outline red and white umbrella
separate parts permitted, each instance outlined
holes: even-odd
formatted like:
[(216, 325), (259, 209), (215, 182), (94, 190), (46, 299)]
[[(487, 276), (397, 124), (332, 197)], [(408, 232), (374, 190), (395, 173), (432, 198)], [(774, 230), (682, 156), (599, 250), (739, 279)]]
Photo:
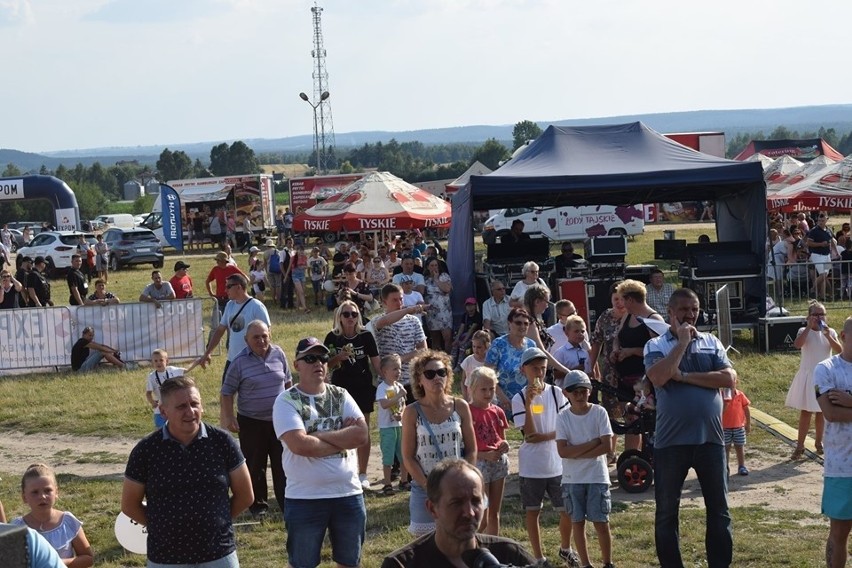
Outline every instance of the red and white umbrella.
[(770, 209), (779, 209), (786, 212), (805, 210), (829, 210), (852, 211), (852, 155), (842, 161), (819, 172), (806, 179), (783, 190), (770, 195), (767, 202)]
[(294, 231), (351, 231), (408, 230), (447, 226), (451, 219), (451, 208), (449, 203), (387, 172), (376, 172), (367, 175), (344, 188), (341, 192), (297, 215), (294, 219)]

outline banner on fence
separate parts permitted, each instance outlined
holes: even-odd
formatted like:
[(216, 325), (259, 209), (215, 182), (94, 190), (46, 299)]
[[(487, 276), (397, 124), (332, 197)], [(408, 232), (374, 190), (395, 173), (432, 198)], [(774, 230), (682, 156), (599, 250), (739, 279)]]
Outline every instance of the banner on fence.
[(204, 353), (203, 312), (203, 298), (161, 302), (159, 310), (153, 303), (133, 303), (102, 306), (78, 306), (0, 310), (0, 369), (10, 369), (69, 366), (71, 347), (79, 338), (84, 327), (91, 326), (95, 332), (95, 342), (108, 345), (120, 351), (124, 361), (138, 361), (149, 360), (153, 350), (159, 348), (167, 350), (171, 359), (194, 358)]

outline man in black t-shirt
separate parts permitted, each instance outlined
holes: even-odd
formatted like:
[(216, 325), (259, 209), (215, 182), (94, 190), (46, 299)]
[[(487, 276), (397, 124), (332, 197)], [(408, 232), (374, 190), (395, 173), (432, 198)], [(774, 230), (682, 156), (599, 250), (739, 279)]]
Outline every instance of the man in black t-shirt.
[(20, 267), (15, 274), (15, 279), (19, 281), (22, 285), (21, 296), (19, 299), (19, 307), (24, 308), (30, 306), (30, 302), (28, 288), (28, 278), (32, 268), (32, 258), (27, 256), (22, 258)]
[(435, 519), (436, 530), (416, 540), (386, 557), (381, 568), (439, 568), (455, 566), (461, 563), (468, 566), (493, 564), (478, 564), (483, 555), (490, 554), (501, 564), (507, 565), (524, 566), (535, 563), (535, 558), (518, 543), (510, 539), (476, 533), (486, 508), (482, 474), (472, 465), (462, 459), (446, 459), (439, 463), (430, 473), (427, 480), (427, 498), (426, 507)]
[(40, 307), (53, 306), (53, 302), (51, 298), (51, 289), (50, 284), (46, 277), (45, 272), (47, 264), (43, 256), (37, 256), (34, 262), (34, 268), (29, 274), (27, 280), (27, 285), (30, 301), (30, 307)]
[(85, 372), (94, 369), (102, 359), (105, 359), (120, 369), (125, 369), (125, 364), (120, 358), (120, 352), (112, 347), (94, 342), (94, 328), (86, 326), (83, 330), (81, 337), (74, 345), (71, 352), (71, 362), (72, 370)]
[(69, 289), (69, 304), (75, 306), (80, 306), (84, 304), (88, 294), (88, 284), (87, 279), (81, 270), (82, 264), (82, 257), (78, 254), (73, 254), (71, 260), (71, 268), (68, 273), (66, 278)]

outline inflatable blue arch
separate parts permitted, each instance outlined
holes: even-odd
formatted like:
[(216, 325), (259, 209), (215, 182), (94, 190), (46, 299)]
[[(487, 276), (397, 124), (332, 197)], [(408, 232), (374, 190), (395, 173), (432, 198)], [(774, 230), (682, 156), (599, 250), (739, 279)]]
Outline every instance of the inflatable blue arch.
[(77, 230), (81, 227), (79, 209), (74, 192), (66, 183), (56, 177), (43, 175), (28, 175), (15, 177), (0, 178), (0, 205), (5, 202), (14, 202), (27, 199), (45, 199), (52, 205), (54, 212), (54, 224), (58, 230), (70, 231)]

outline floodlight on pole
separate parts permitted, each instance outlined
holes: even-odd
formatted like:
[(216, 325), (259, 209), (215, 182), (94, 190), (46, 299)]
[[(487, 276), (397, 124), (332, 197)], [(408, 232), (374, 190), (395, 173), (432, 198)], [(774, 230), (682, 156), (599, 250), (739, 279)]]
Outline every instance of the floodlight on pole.
[[(330, 97), (330, 93), (328, 91), (324, 91), (320, 96), (320, 100), (315, 103), (311, 102), (307, 94), (303, 92), (298, 93), (300, 98), (311, 106), (313, 111), (314, 131), (314, 148), (317, 173), (321, 174), (325, 172), (325, 157), (320, 155), (318, 122), (317, 109), (321, 103)], [(325, 148), (323, 147), (323, 155), (325, 152)]]

